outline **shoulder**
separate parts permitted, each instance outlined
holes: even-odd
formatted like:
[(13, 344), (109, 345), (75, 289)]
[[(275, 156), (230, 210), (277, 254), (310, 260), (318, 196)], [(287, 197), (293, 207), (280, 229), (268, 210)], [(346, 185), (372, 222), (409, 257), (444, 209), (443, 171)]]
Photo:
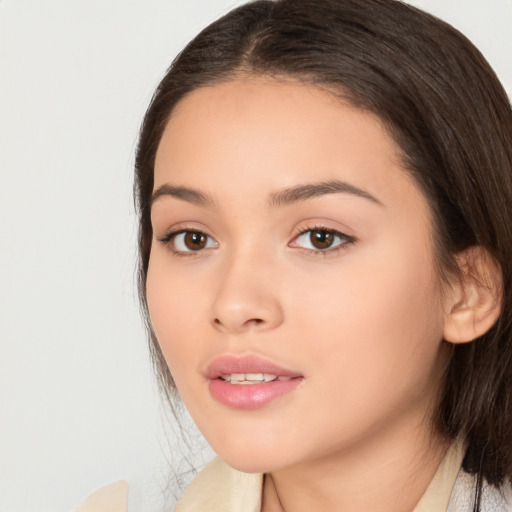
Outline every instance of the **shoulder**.
[(197, 476), (187, 488), (177, 506), (175, 512), (203, 512), (207, 510), (214, 512), (238, 512), (242, 509), (246, 512), (259, 512), (261, 507), (261, 498), (263, 478), (263, 474), (251, 474), (238, 471), (232, 468), (221, 459), (217, 457), (210, 462)]
[(118, 481), (99, 489), (89, 496), (74, 512), (127, 512), (128, 495), (129, 487), (127, 481)]

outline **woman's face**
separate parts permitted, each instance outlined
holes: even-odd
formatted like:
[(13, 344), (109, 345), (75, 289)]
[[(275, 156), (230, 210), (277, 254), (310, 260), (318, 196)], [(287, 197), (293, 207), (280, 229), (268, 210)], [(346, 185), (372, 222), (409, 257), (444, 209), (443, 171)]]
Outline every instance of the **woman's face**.
[(442, 340), (444, 318), (442, 292), (434, 267), (431, 216), (424, 196), (401, 165), (399, 150), (377, 118), (310, 86), (261, 78), (246, 78), (196, 90), (178, 104), (166, 129), (157, 152), (151, 220), (154, 232), (147, 281), (147, 296), (153, 328), (185, 405), (210, 444), (229, 464), (245, 471), (270, 471), (372, 445), (385, 439), (415, 436), (430, 428), (429, 418), (438, 393), (445, 356)]

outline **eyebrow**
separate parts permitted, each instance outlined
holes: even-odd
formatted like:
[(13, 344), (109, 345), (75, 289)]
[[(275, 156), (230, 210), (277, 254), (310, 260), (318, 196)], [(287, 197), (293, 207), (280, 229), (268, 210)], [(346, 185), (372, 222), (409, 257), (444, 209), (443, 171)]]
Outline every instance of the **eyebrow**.
[(173, 186), (168, 184), (164, 184), (154, 191), (151, 198), (150, 205), (152, 206), (156, 201), (162, 197), (169, 196), (200, 206), (210, 206), (214, 203), (211, 197), (199, 191), (187, 187), (179, 186)]
[(330, 180), (322, 182), (300, 185), (285, 189), (271, 196), (270, 203), (271, 206), (283, 206), (313, 198), (325, 195), (339, 193), (344, 193), (349, 194), (366, 199), (379, 205), (384, 207), (383, 203), (370, 193), (349, 183), (338, 180)]

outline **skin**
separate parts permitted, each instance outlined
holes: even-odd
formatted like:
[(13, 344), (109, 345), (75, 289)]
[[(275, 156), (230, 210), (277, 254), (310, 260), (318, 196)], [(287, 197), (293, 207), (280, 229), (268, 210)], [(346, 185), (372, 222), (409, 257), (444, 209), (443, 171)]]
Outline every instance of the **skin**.
[[(197, 425), (216, 452), (232, 466), (246, 472), (266, 472), (263, 511), (411, 511), (424, 492), (447, 448), (430, 426), (447, 356), (443, 332), (448, 306), (434, 266), (431, 217), (425, 197), (401, 164), (400, 151), (377, 118), (310, 86), (252, 76), (196, 90), (180, 102), (167, 125), (155, 159), (155, 191), (164, 185), (192, 188), (207, 197), (209, 204), (197, 204), (189, 198), (163, 194), (154, 201), (151, 215), (154, 234), (147, 279), (147, 295), (152, 324), (180, 394)], [(235, 410), (212, 399), (205, 372), (212, 359), (224, 355), (258, 355), (303, 375), (303, 381), (295, 390), (256, 410)], [(340, 180), (371, 195), (373, 199), (347, 192), (328, 193), (284, 204), (271, 204), (269, 198), (291, 187)], [(318, 228), (343, 232), (326, 251), (314, 248), (305, 229)], [(170, 231), (199, 231), (207, 235), (205, 249), (191, 251), (180, 236), (162, 241)]]

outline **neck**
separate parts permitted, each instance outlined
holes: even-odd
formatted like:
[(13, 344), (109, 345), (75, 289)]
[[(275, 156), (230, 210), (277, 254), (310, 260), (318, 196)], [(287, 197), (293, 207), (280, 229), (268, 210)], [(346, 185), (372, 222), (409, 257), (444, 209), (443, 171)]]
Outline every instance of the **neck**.
[(337, 512), (412, 512), (431, 481), (448, 447), (448, 442), (419, 422), (416, 428), (412, 428), (410, 423), (402, 429), (393, 428), (391, 432), (381, 432), (373, 439), (366, 439), (355, 446), (340, 451), (267, 474), (264, 483), (262, 512), (302, 512), (314, 510), (326, 510)]

